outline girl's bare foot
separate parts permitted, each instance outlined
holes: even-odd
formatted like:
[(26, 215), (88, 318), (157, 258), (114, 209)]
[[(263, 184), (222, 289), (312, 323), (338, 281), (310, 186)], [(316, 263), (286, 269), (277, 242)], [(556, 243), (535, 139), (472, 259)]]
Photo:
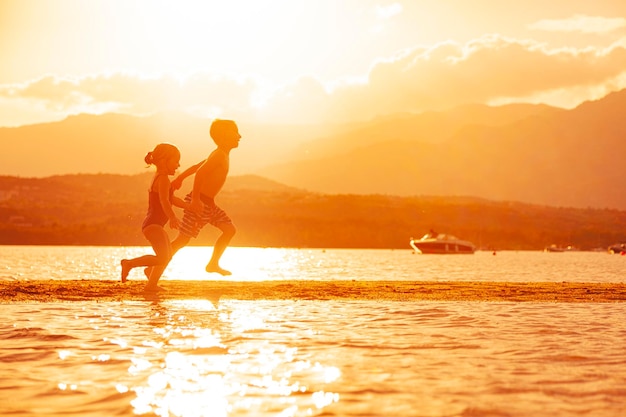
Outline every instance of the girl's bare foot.
[(147, 284), (144, 288), (144, 292), (147, 293), (154, 293), (164, 291), (166, 290), (164, 288), (157, 285), (152, 286), (148, 285)]
[(229, 271), (222, 268), (218, 265), (213, 265), (209, 263), (205, 268), (206, 272), (212, 273), (213, 272), (218, 273), (224, 276), (232, 275), (233, 274)]
[(124, 259), (120, 261), (121, 266), (121, 282), (124, 283), (127, 281), (127, 277), (132, 267), (129, 265), (130, 261), (126, 259)]

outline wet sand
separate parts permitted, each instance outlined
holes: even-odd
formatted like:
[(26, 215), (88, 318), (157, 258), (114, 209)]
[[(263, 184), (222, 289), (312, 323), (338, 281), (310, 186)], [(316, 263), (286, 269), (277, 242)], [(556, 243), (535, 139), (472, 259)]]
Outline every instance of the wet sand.
[(218, 299), (255, 300), (370, 300), (393, 301), (419, 301), (554, 302), (582, 303), (587, 302), (626, 302), (626, 283), (558, 283), (456, 282), (382, 281), (275, 281), (249, 282), (213, 281), (163, 281), (159, 284), (164, 290), (154, 294), (145, 294), (144, 289), (146, 281), (130, 281), (123, 284), (117, 281), (103, 280), (44, 280), (40, 281), (0, 281), (0, 303), (26, 302), (119, 301), (145, 300), (204, 299), (214, 301)]

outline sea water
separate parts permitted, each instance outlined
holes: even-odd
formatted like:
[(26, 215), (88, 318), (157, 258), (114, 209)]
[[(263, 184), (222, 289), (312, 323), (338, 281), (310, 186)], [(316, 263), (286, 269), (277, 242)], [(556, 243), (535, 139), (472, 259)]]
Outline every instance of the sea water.
[[(556, 253), (532, 251), (503, 251), (497, 252), (479, 251), (472, 255), (419, 255), (412, 250), (348, 249), (300, 249), (234, 247), (226, 249), (221, 264), (234, 273), (228, 278), (237, 281), (296, 280), (330, 281), (335, 280), (414, 281), (566, 282), (595, 282), (616, 283), (625, 282), (626, 256), (611, 255), (606, 252), (572, 252)], [(119, 279), (119, 260), (153, 253), (150, 247), (41, 246), (0, 246), (0, 280), (40, 280), (44, 279), (67, 280), (83, 279), (114, 280)], [(204, 269), (212, 251), (212, 247), (184, 247), (173, 259), (161, 279), (190, 280), (223, 279), (220, 275), (206, 273)], [(131, 271), (130, 279), (145, 280), (141, 267)]]
[[(116, 415), (199, 416), (626, 416), (626, 303), (401, 302), (284, 300), (245, 301), (226, 299), (216, 304), (201, 300), (0, 304), (0, 416), (112, 416)], [(412, 255), (409, 250), (322, 250), (255, 248), (229, 248), (224, 257), (224, 267), (232, 268), (234, 280), (344, 280), (535, 281), (622, 282), (626, 256), (597, 253), (486, 252), (456, 256)], [(0, 246), (0, 280), (75, 279), (119, 279), (119, 259), (149, 252), (149, 248), (35, 247)], [(163, 279), (212, 279), (203, 270), (211, 248), (190, 247), (178, 253)], [(144, 279), (138, 270), (130, 279)]]

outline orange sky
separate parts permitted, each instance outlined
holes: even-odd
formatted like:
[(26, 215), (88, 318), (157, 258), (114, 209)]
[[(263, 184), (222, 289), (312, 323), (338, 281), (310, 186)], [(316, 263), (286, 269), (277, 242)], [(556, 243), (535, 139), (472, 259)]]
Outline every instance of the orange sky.
[(70, 114), (113, 112), (140, 114), (169, 110), (188, 112), (202, 116), (291, 123), (363, 120), (385, 114), (447, 108), (470, 101), (495, 104), (514, 101), (541, 102), (568, 108), (626, 86), (626, 3), (622, 0), (529, 0), (514, 3), (500, 0), (417, 0), (395, 1), (371, 0), (238, 0), (224, 1), (202, 0), (0, 0), (0, 126), (12, 126), (61, 119)]

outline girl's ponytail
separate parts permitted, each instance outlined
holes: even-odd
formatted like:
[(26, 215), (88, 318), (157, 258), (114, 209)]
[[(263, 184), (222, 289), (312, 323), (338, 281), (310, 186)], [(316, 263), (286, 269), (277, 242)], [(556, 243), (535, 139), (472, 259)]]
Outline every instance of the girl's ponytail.
[(148, 165), (152, 165), (154, 160), (153, 159), (153, 152), (151, 151), (147, 153), (144, 159), (145, 163)]

